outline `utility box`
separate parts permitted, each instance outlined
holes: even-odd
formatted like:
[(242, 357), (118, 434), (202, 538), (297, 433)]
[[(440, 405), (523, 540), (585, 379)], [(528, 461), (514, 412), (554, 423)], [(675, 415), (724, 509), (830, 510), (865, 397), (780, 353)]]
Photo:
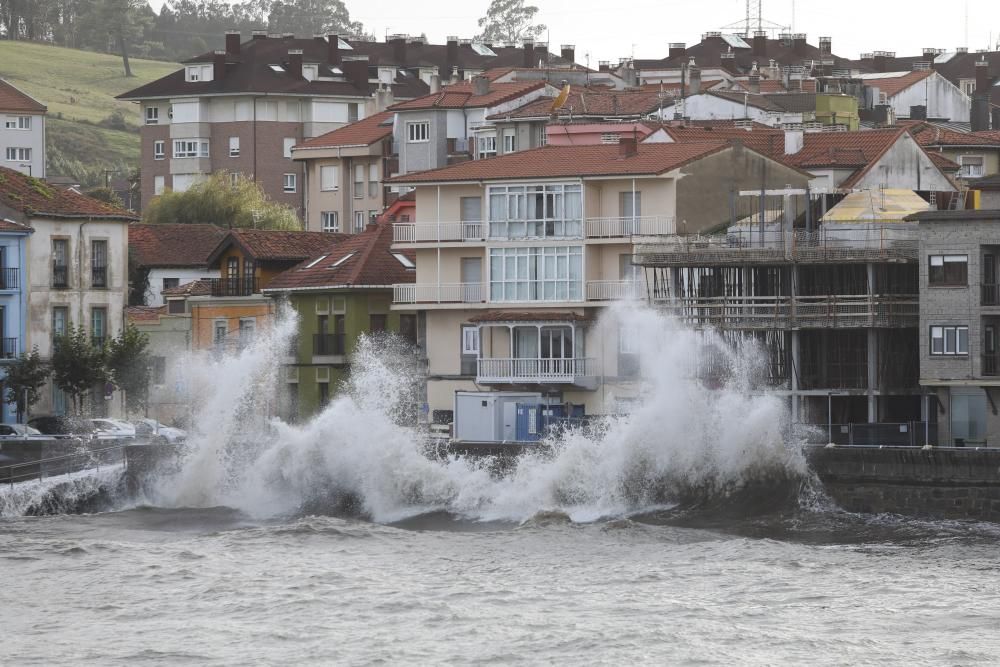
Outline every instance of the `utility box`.
[(454, 428), (454, 440), (468, 442), (513, 442), (518, 440), (517, 427), (517, 405), (537, 405), (545, 402), (540, 392), (473, 392), (457, 391), (455, 397)]

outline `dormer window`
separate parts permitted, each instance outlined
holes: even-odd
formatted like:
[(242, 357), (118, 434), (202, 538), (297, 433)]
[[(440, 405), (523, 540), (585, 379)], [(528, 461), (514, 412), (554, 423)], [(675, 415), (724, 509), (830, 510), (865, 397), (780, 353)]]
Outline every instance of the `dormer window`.
[(318, 77), (318, 65), (312, 64), (303, 65), (303, 76), (306, 80), (311, 81), (315, 81)]
[(185, 78), (187, 82), (205, 82), (213, 80), (213, 65), (209, 64), (201, 64), (199, 65), (188, 65), (185, 69)]

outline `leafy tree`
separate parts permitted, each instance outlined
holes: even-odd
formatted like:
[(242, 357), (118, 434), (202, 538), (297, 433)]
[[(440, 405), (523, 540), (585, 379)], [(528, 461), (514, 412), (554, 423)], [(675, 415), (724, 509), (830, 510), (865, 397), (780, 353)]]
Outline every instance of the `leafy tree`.
[(148, 337), (133, 325), (129, 324), (122, 332), (119, 337), (112, 340), (107, 351), (106, 363), (111, 379), (120, 390), (125, 392), (126, 412), (132, 414), (143, 411), (147, 403), (150, 378), (150, 356), (148, 352)]
[(147, 298), (150, 288), (150, 269), (141, 265), (132, 246), (129, 246), (128, 253), (128, 306), (142, 306), (147, 305)]
[(487, 43), (518, 42), (525, 39), (534, 39), (543, 33), (546, 29), (545, 24), (533, 24), (535, 16), (539, 10), (537, 6), (526, 6), (524, 0), (492, 0), (485, 16), (478, 21), (481, 32), (477, 39)]
[(83, 400), (95, 385), (103, 383), (108, 379), (104, 364), (104, 349), (93, 345), (90, 337), (84, 327), (76, 327), (70, 326), (66, 333), (56, 338), (51, 363), (52, 374), (55, 384), (72, 397), (74, 413), (82, 414)]
[(246, 228), (300, 230), (302, 226), (295, 212), (289, 207), (269, 200), (258, 184), (247, 178), (239, 178), (235, 185), (231, 184), (229, 175), (224, 172), (217, 172), (207, 179), (183, 192), (167, 192), (147, 203), (143, 212), (145, 223), (206, 223), (233, 228)]
[(124, 203), (114, 190), (108, 187), (97, 187), (84, 192), (85, 195), (102, 202), (121, 208), (125, 208)]
[(364, 33), (361, 22), (352, 22), (343, 0), (280, 0), (271, 4), (268, 14), (268, 28), (274, 33), (293, 33), (298, 36), (305, 36), (330, 32), (346, 32), (353, 35)]
[(20, 423), (25, 419), (31, 406), (39, 400), (39, 391), (48, 379), (50, 370), (48, 366), (41, 358), (36, 346), (30, 354), (22, 353), (17, 360), (8, 366), (4, 383), (6, 393), (5, 398), (7, 402), (17, 404), (17, 418)]

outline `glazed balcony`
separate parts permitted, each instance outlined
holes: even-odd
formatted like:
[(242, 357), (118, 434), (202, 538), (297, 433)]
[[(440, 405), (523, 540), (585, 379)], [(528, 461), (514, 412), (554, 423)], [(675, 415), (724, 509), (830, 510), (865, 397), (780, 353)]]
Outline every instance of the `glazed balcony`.
[(638, 216), (634, 217), (606, 217), (558, 220), (527, 220), (512, 222), (436, 222), (394, 223), (393, 228), (393, 242), (400, 243), (482, 242), (487, 241), (566, 239), (626, 239), (635, 236), (659, 236), (676, 234), (675, 218), (667, 216)]

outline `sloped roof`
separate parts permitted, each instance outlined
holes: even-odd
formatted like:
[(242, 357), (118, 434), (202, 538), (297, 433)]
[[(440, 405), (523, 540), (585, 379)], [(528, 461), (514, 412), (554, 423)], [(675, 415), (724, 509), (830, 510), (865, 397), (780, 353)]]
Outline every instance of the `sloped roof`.
[(34, 231), (32, 227), (18, 222), (2, 218), (0, 221), (0, 232), (10, 232), (29, 233)]
[(145, 306), (128, 306), (126, 309), (126, 317), (129, 322), (142, 323), (149, 323), (158, 322), (161, 315), (167, 314), (167, 310), (166, 306), (159, 306), (155, 307)]
[(925, 151), (926, 153), (939, 169), (946, 171), (958, 171), (961, 167), (961, 165), (942, 154), (936, 151)]
[(749, 94), (737, 91), (736, 92), (724, 91), (707, 91), (706, 94), (718, 97), (739, 104), (745, 104), (765, 111), (776, 112), (781, 112), (785, 110), (782, 107), (772, 101), (769, 96), (754, 94)]
[(0, 204), (30, 216), (58, 218), (94, 218), (108, 220), (133, 221), (139, 219), (136, 214), (104, 203), (81, 194), (73, 189), (61, 189), (51, 186), (43, 180), (29, 176), (8, 168), (0, 167)]
[(392, 224), (387, 222), (370, 223), (363, 232), (349, 237), (345, 240), (333, 239), (324, 247), (316, 250), (310, 258), (273, 278), (264, 291), (289, 291), (311, 289), (357, 287), (381, 287), (401, 283), (410, 283), (415, 281), (415, 269), (406, 267), (393, 255), (398, 254), (415, 264), (415, 253), (411, 251), (392, 251)]
[(934, 70), (918, 70), (914, 71), (893, 72), (872, 74), (862, 74), (859, 78), (868, 86), (876, 87), (888, 97), (892, 97), (934, 74)]
[(708, 142), (638, 144), (635, 154), (622, 157), (620, 145), (597, 145), (547, 146), (482, 160), (468, 161), (438, 169), (398, 176), (389, 181), (396, 183), (429, 183), (451, 181), (481, 181), (485, 180), (630, 175), (650, 175), (661, 174), (708, 155), (725, 150), (728, 146), (723, 141)]
[(970, 188), (993, 191), (1000, 190), (1000, 174), (993, 174), (995, 175), (988, 176), (974, 180), (970, 184)]
[(440, 92), (427, 95), (391, 106), (390, 111), (404, 111), (440, 108), (447, 109), (478, 108), (493, 106), (519, 97), (543, 88), (548, 84), (544, 81), (527, 81), (503, 83), (491, 82), (486, 95), (475, 95), (471, 80), (443, 87)]
[(823, 216), (822, 222), (866, 222), (891, 220), (900, 221), (910, 215), (930, 210), (930, 204), (911, 190), (889, 188), (879, 191), (866, 191), (849, 193)]
[(720, 141), (732, 142), (737, 141), (758, 152), (771, 156), (782, 156), (783, 161), (788, 159), (784, 156), (784, 131), (757, 123), (750, 129), (735, 126), (731, 123), (727, 124), (706, 124), (702, 122), (698, 122), (683, 126), (673, 125), (664, 126), (665, 130), (676, 142)]
[(792, 40), (767, 38), (765, 42), (765, 54), (756, 55), (752, 50), (753, 38), (743, 40), (746, 46), (733, 46), (731, 36), (717, 33), (709, 33), (704, 35), (701, 41), (686, 48), (683, 53), (672, 58), (668, 57), (657, 60), (635, 60), (636, 70), (663, 69), (678, 69), (693, 57), (702, 69), (723, 67), (723, 55), (733, 55), (727, 61), (730, 66), (743, 73), (749, 72), (756, 62), (760, 67), (773, 59), (778, 65), (787, 66), (803, 65), (807, 62), (817, 62), (827, 58), (832, 59), (836, 68), (845, 67), (851, 61), (834, 55), (825, 55), (818, 47), (808, 43), (796, 45)]
[(334, 239), (341, 240), (351, 235), (320, 232), (273, 230), (235, 229), (229, 231), (216, 246), (208, 258), (208, 264), (214, 263), (231, 245), (238, 245), (245, 253), (256, 261), (299, 262), (315, 254), (318, 248), (326, 247)]
[(778, 106), (788, 112), (794, 113), (815, 112), (817, 107), (816, 100), (817, 96), (816, 93), (806, 92), (786, 92), (788, 93), (766, 94), (766, 98), (772, 103)]
[[(605, 89), (593, 90), (580, 87), (572, 87), (566, 102), (560, 109), (555, 112), (558, 117), (593, 117), (606, 118), (637, 117), (656, 111), (661, 105), (668, 106), (673, 103), (671, 99), (662, 99), (659, 92), (650, 89), (623, 91), (614, 91)], [(555, 98), (546, 98), (532, 101), (514, 110), (491, 115), (488, 119), (495, 120), (535, 118), (548, 119), (552, 115), (551, 108)]]
[(47, 107), (0, 77), (0, 112), (46, 113)]
[(1000, 132), (994, 134), (987, 132), (968, 133), (960, 132), (928, 123), (924, 121), (904, 121), (899, 124), (905, 126), (919, 143), (923, 146), (947, 146), (964, 147), (973, 146), (1000, 147)]
[(178, 297), (201, 296), (207, 296), (211, 295), (212, 291), (211, 281), (207, 279), (199, 279), (173, 288), (162, 289), (161, 294), (164, 297)]
[(805, 133), (802, 150), (795, 154), (786, 156), (789, 161), (803, 168), (861, 168), (873, 163), (885, 153), (906, 131), (902, 127), (882, 130), (868, 130), (862, 131)]
[(295, 146), (294, 150), (314, 149), (349, 146), (367, 146), (392, 135), (394, 114), (390, 112), (380, 112), (358, 121), (306, 141)]
[(135, 254), (139, 264), (147, 268), (166, 267), (205, 267), (209, 257), (227, 231), (212, 224), (146, 224), (134, 223), (129, 226), (129, 247)]
[[(764, 94), (783, 93), (787, 90), (783, 82), (779, 79), (767, 79), (761, 78), (759, 82), (759, 93)], [(750, 90), (750, 80), (742, 78), (734, 81), (735, 84), (742, 89), (748, 91)]]

